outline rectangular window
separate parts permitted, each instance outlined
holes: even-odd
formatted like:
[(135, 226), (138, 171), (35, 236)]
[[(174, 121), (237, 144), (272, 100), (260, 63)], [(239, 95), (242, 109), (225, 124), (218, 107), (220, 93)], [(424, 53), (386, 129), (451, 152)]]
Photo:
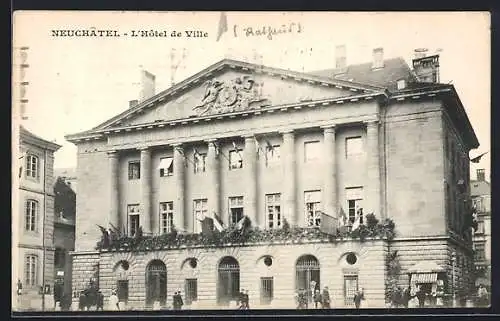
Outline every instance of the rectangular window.
[(190, 305), (193, 301), (197, 301), (197, 281), (196, 277), (191, 279), (186, 279), (185, 282), (185, 297), (186, 305)]
[(161, 230), (160, 230), (162, 234), (169, 233), (172, 231), (172, 228), (174, 224), (173, 221), (173, 214), (174, 216), (173, 207), (173, 202), (161, 202), (160, 205), (160, 214)]
[(344, 275), (344, 302), (345, 306), (350, 306), (354, 305), (354, 296), (358, 290), (358, 276), (356, 275)]
[(172, 176), (173, 174), (173, 158), (171, 157), (160, 158), (159, 172), (160, 170), (160, 177)]
[(195, 221), (194, 228), (194, 233), (198, 233), (202, 232), (202, 222), (207, 215), (208, 217), (208, 210), (207, 199), (196, 199), (198, 200), (194, 200), (193, 205), (194, 223)]
[(241, 154), (241, 150), (233, 150), (229, 152), (229, 155), (230, 169), (239, 169), (243, 167), (243, 159)]
[(359, 137), (350, 137), (346, 138), (346, 158), (356, 158), (362, 155), (363, 155), (363, 142), (362, 137), (358, 136)]
[(313, 141), (309, 142), (305, 142), (304, 145), (304, 161), (307, 162), (311, 162), (319, 160), (321, 157), (321, 146), (319, 141)]
[(38, 161), (39, 160), (37, 156), (31, 155), (27, 155), (26, 158), (26, 176), (29, 177), (34, 178), (38, 178), (38, 170), (39, 166)]
[(311, 227), (320, 226), (321, 220), (321, 191), (307, 191), (304, 193), (305, 203), (305, 210), (306, 226)]
[(352, 225), (359, 216), (360, 224), (363, 224), (363, 207), (362, 203), (363, 199), (363, 187), (355, 187), (353, 188), (346, 188), (346, 197), (348, 208), (348, 218)]
[(140, 179), (140, 162), (138, 161), (128, 162), (128, 178), (129, 180), (133, 180)]
[(485, 254), (485, 244), (483, 243), (478, 243), (474, 245), (474, 252), (475, 260), (478, 261), (482, 261), (486, 259)]
[(260, 280), (260, 296), (261, 304), (270, 304), (273, 299), (274, 291), (274, 286), (273, 277), (261, 277)]
[(477, 214), (478, 213), (484, 212), (483, 207), (483, 203), (481, 198), (476, 198), (471, 202), (473, 202), (473, 206), (475, 209)]
[(117, 283), (117, 294), (119, 302), (125, 302), (125, 304), (128, 300), (129, 294), (129, 281), (127, 280), (118, 280)]
[(38, 208), (38, 202), (34, 200), (27, 200), (26, 205), (25, 225), (25, 229), (28, 231), (36, 231), (37, 225), (36, 227)]
[(31, 287), (36, 286), (37, 284), (37, 261), (38, 259), (36, 255), (27, 255), (25, 259), (25, 285)]
[(137, 204), (128, 205), (127, 211), (128, 215), (129, 234), (130, 236), (134, 236), (137, 232), (140, 225), (140, 214), (139, 205)]
[(54, 258), (54, 264), (56, 268), (63, 268), (65, 265), (66, 252), (65, 249), (61, 248), (57, 248), (55, 249)]
[(282, 224), (281, 211), (281, 204), (280, 195), (279, 193), (277, 194), (267, 194), (266, 197), (266, 206), (268, 225), (269, 228), (280, 228)]
[(280, 146), (278, 145), (267, 145), (266, 148), (266, 166), (267, 166), (281, 162), (280, 161)]
[(200, 173), (205, 172), (206, 168), (206, 154), (196, 153), (194, 155), (194, 173)]
[(231, 224), (235, 224), (239, 222), (243, 217), (244, 213), (243, 212), (243, 199), (242, 195), (237, 197), (230, 197), (229, 200), (229, 215), (230, 215), (229, 219), (229, 223)]
[(476, 232), (474, 233), (477, 234), (484, 234), (485, 232), (485, 226), (484, 221), (478, 221), (477, 224), (478, 222), (478, 227)]

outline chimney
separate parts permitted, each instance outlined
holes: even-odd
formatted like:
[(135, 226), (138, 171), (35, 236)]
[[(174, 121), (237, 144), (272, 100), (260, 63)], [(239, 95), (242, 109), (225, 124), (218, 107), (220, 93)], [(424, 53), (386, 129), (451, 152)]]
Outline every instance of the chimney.
[(154, 75), (149, 72), (145, 70), (141, 70), (141, 88), (140, 93), (139, 102), (141, 102), (155, 95), (155, 75)]
[(136, 106), (137, 104), (138, 106), (138, 100), (130, 100), (129, 103), (129, 108), (132, 108)]
[(376, 69), (383, 68), (384, 66), (383, 48), (380, 47), (378, 48), (373, 49), (373, 56), (372, 69)]
[(335, 74), (339, 74), (347, 72), (346, 71), (347, 66), (346, 63), (346, 46), (344, 45), (339, 45), (335, 47)]
[(439, 54), (435, 54), (427, 57), (428, 48), (418, 48), (414, 50), (415, 57), (412, 62), (413, 66), (413, 70), (419, 82), (432, 83), (439, 83)]
[(476, 172), (477, 177), (477, 181), (485, 181), (485, 169), (477, 169)]

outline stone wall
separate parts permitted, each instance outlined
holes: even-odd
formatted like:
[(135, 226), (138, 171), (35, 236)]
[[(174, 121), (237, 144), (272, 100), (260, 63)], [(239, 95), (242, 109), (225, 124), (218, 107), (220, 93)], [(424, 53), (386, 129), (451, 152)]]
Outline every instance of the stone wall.
[[(354, 273), (358, 275), (359, 287), (365, 289), (364, 307), (384, 307), (385, 279), (386, 274), (384, 260), (387, 249), (386, 241), (368, 241), (362, 242), (356, 241), (340, 241), (336, 243), (280, 244), (237, 246), (229, 246), (221, 248), (194, 248), (131, 253), (127, 252), (75, 253), (73, 261), (74, 286), (84, 285), (90, 278), (92, 265), (100, 262), (100, 286), (107, 301), (112, 290), (116, 288), (118, 278), (129, 280), (129, 291), (128, 308), (144, 308), (146, 296), (145, 280), (147, 265), (153, 260), (161, 260), (167, 266), (167, 305), (171, 306), (173, 293), (180, 290), (184, 294), (185, 278), (198, 278), (198, 301), (195, 308), (216, 308), (217, 292), (217, 267), (221, 259), (227, 256), (232, 256), (238, 261), (240, 268), (240, 289), (248, 290), (252, 308), (295, 308), (295, 265), (301, 255), (313, 255), (318, 259), (320, 266), (320, 287), (329, 286), (333, 307), (344, 308), (344, 273)], [(271, 305), (260, 306), (260, 277), (274, 277), (274, 299)], [(357, 257), (357, 262), (351, 265), (346, 262), (346, 255), (352, 251)], [(116, 267), (120, 261), (127, 261), (130, 267), (126, 272)], [(273, 264), (269, 267), (263, 263), (264, 256), (272, 256)], [(195, 269), (185, 262), (190, 258), (196, 258), (198, 263)]]

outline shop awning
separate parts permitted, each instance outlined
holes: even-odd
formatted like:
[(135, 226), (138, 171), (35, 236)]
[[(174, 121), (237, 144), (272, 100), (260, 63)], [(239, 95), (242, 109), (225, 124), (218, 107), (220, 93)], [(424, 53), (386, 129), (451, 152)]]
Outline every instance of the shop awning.
[(433, 283), (437, 282), (437, 273), (416, 273), (411, 276), (411, 282), (412, 284), (425, 283)]
[(162, 158), (160, 159), (160, 163), (158, 167), (158, 169), (168, 169), (172, 164), (173, 160), (174, 159), (169, 157), (167, 158)]

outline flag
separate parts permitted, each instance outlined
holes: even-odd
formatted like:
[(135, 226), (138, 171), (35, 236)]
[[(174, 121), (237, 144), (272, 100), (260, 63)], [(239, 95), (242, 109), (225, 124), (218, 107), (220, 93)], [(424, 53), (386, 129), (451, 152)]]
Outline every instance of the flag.
[(323, 212), (321, 212), (320, 231), (326, 234), (332, 235), (336, 235), (337, 219)]
[[(23, 177), (22, 176), (23, 168), (23, 161), (21, 161), (21, 164), (19, 168), (19, 178)], [(23, 156), (20, 156), (19, 159), (20, 160), (24, 158), (24, 154)]]
[(479, 163), (482, 157), (483, 156), (489, 152), (485, 152), (481, 154), (480, 155), (475, 157), (469, 160), (473, 163)]
[(211, 235), (214, 230), (214, 221), (212, 218), (205, 216), (203, 220), (201, 220), (202, 225), (202, 229), (201, 233), (204, 235)]
[(340, 207), (339, 223), (343, 225), (341, 226), (345, 226), (346, 225), (348, 220), (347, 216), (342, 207)]
[(213, 216), (213, 223), (215, 228), (220, 232), (223, 230), (224, 230), (224, 225), (222, 221), (216, 213), (214, 211)]
[(228, 31), (227, 18), (226, 14), (225, 12), (221, 12), (220, 18), (219, 20), (217, 36), (216, 41), (220, 41), (219, 40), (224, 33)]
[(356, 211), (355, 220), (353, 224), (352, 229), (353, 231), (357, 229), (358, 229), (361, 224), (361, 222), (362, 208), (360, 208)]
[(272, 145), (269, 141), (266, 140), (266, 146), (267, 150), (271, 152), (271, 156), (275, 155), (274, 154), (274, 149)]
[(234, 150), (238, 155), (241, 161), (243, 161), (242, 154), (241, 156), (240, 151), (237, 146), (235, 142), (232, 142)]

